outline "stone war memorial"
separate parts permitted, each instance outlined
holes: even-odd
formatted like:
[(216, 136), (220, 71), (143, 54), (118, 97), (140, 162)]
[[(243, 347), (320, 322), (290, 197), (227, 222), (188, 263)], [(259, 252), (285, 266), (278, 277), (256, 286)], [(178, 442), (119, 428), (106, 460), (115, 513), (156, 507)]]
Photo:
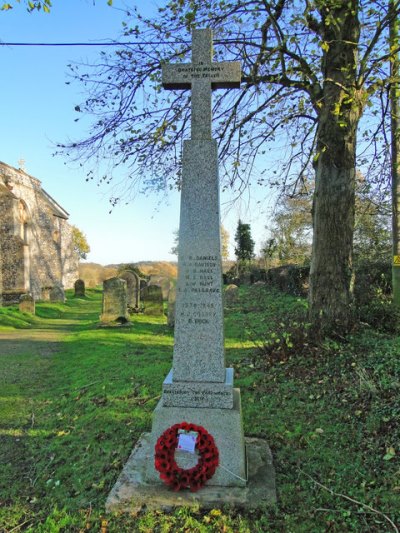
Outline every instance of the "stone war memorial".
[(178, 276), (176, 296), (174, 344), (172, 368), (164, 380), (161, 398), (154, 412), (151, 433), (142, 435), (107, 500), (105, 508), (109, 511), (119, 510), (133, 511), (145, 505), (149, 508), (170, 508), (177, 505), (196, 505), (212, 507), (228, 504), (244, 507), (256, 507), (262, 504), (276, 502), (275, 485), (271, 454), (266, 442), (260, 439), (244, 438), (240, 390), (234, 387), (233, 368), (225, 368), (223, 310), (217, 141), (213, 140), (211, 127), (212, 89), (240, 88), (241, 70), (239, 62), (212, 62), (212, 33), (210, 29), (192, 31), (192, 62), (188, 64), (165, 64), (162, 69), (162, 82), (165, 89), (191, 89), (191, 139), (183, 142), (182, 185), (179, 239)]

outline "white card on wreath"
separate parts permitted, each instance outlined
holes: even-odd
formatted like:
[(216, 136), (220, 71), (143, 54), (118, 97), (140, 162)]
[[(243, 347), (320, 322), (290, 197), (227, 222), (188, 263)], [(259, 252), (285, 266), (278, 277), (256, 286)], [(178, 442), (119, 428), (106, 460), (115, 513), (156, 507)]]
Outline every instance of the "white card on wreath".
[(196, 443), (197, 433), (181, 433), (178, 437), (178, 442), (177, 449), (183, 451), (190, 452), (188, 453), (194, 454), (195, 452), (195, 447)]

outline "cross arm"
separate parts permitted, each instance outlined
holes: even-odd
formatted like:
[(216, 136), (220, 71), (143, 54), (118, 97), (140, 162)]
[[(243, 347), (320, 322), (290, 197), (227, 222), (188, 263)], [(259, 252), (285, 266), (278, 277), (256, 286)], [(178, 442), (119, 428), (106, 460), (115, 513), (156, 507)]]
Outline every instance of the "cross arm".
[(239, 88), (241, 80), (241, 69), (240, 62), (234, 61), (235, 62), (205, 63), (171, 64), (164, 64), (162, 67), (162, 84), (165, 89), (190, 89), (196, 80), (206, 80), (210, 82), (212, 89), (227, 88)]

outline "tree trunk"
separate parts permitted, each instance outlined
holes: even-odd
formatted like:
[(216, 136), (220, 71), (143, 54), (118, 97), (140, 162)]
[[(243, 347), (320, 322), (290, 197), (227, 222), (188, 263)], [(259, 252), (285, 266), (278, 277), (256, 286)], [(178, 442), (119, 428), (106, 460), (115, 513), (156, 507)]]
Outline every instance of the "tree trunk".
[(356, 87), (357, 45), (359, 38), (359, 23), (357, 15), (357, 1), (343, 2), (327, 1), (321, 12), (323, 23), (323, 39), (325, 44), (323, 98), (319, 105), (319, 128), (317, 134), (317, 153), (315, 165), (316, 181), (313, 205), (313, 242), (310, 275), (309, 308), (310, 319), (315, 330), (322, 335), (347, 332), (352, 324), (352, 257), (355, 202), (355, 172), (356, 138), (357, 127), (362, 111), (359, 94)]

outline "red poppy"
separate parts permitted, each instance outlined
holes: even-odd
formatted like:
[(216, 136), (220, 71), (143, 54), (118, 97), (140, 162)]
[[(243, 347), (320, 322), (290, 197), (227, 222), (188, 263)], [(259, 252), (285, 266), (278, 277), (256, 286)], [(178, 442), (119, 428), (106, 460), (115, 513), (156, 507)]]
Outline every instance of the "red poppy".
[[(186, 422), (179, 424), (175, 424), (166, 430), (158, 439), (155, 448), (155, 468), (160, 474), (160, 478), (176, 492), (184, 488), (189, 488), (193, 492), (199, 490), (208, 480), (212, 478), (219, 463), (219, 453), (212, 436), (201, 426)], [(196, 451), (199, 457), (197, 465), (189, 469), (183, 469), (178, 466), (175, 460), (175, 452), (178, 440), (178, 433), (183, 431), (188, 432), (193, 431), (197, 433), (196, 444)]]

